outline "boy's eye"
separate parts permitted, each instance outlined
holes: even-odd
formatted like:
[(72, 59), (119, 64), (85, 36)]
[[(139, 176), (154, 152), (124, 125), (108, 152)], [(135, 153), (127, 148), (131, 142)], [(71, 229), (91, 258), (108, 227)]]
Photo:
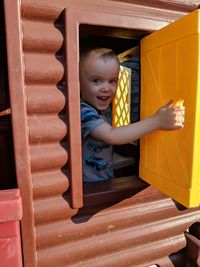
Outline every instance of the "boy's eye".
[(114, 79), (115, 80), (110, 80), (110, 83), (115, 86), (116, 84), (117, 86), (118, 81)]
[(93, 79), (92, 82), (96, 84), (100, 84), (101, 82), (101, 80), (99, 79)]

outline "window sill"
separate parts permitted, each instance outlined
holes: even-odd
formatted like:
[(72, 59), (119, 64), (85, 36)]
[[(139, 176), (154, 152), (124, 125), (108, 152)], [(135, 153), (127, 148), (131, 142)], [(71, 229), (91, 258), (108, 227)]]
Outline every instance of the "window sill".
[(110, 180), (102, 182), (86, 183), (83, 185), (84, 199), (84, 207), (98, 205), (107, 203), (120, 201), (125, 198), (130, 197), (148, 186), (148, 184), (139, 178), (139, 177), (135, 175), (133, 176), (129, 176), (110, 179)]

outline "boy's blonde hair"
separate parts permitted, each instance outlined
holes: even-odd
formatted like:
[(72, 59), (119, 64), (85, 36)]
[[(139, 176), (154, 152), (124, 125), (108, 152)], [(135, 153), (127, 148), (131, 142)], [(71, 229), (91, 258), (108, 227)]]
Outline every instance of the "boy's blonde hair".
[(90, 46), (84, 47), (84, 46), (80, 48), (80, 61), (81, 61), (86, 57), (90, 55), (94, 57), (100, 57), (106, 60), (108, 59), (112, 59), (115, 58), (118, 62), (119, 60), (117, 56), (113, 50), (109, 48), (103, 47), (94, 46)]

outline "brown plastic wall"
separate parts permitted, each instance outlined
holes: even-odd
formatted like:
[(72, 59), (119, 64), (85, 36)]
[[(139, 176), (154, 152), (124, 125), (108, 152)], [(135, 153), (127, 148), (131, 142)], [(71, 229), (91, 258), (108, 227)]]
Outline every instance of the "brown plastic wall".
[[(6, 19), (6, 30), (9, 82), (10, 96), (12, 112), (12, 121), (17, 179), (23, 202), (22, 238), (24, 267), (101, 266), (147, 266), (155, 263), (161, 266), (173, 266), (173, 254), (179, 251), (186, 246), (185, 230), (193, 223), (200, 220), (200, 209), (181, 209), (175, 202), (152, 187), (146, 185), (135, 178), (124, 178), (119, 182), (126, 189), (126, 193), (119, 188), (118, 184), (109, 184), (110, 191), (100, 194), (97, 187), (95, 193), (88, 188), (84, 203), (88, 202), (87, 207), (77, 208), (82, 206), (81, 165), (81, 153), (79, 103), (79, 95), (76, 87), (73, 92), (73, 77), (77, 78), (77, 58), (76, 44), (69, 42), (75, 38), (75, 22), (79, 18), (71, 15), (80, 13), (84, 21), (89, 19), (101, 22), (102, 18), (97, 16), (98, 12), (103, 13), (105, 17), (104, 24), (108, 22), (111, 26), (117, 20), (116, 13), (124, 21), (122, 26), (127, 28), (133, 24), (140, 29), (150, 32), (158, 29), (177, 19), (193, 9), (197, 8), (198, 1), (182, 1), (176, 1), (176, 11), (172, 8), (174, 1), (165, 1), (167, 5), (161, 1), (143, 1), (143, 5), (128, 3), (122, 3), (110, 1), (27, 0), (4, 0), (4, 4)], [(69, 51), (76, 53), (64, 54)]]
[(164, 9), (167, 10), (183, 11), (187, 12), (192, 11), (197, 8), (200, 4), (200, 1), (198, 0), (168, 0), (170, 1), (162, 0), (143, 0), (145, 1), (137, 0), (114, 0), (115, 1), (127, 3), (137, 4), (142, 5), (151, 6)]

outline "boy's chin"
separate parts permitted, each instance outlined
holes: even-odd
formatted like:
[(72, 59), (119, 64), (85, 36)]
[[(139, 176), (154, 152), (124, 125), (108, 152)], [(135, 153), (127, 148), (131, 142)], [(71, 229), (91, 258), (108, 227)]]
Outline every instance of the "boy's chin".
[(107, 107), (109, 107), (111, 103), (99, 104), (100, 103), (96, 104), (96, 108), (100, 111), (104, 111), (105, 110), (109, 108)]
[(97, 110), (101, 111), (105, 111), (109, 107), (111, 103), (104, 103), (106, 104), (102, 103), (95, 102), (94, 104), (94, 102), (92, 103), (89, 101), (84, 101), (87, 103), (91, 106)]
[(104, 111), (110, 106), (108, 105), (104, 106), (97, 106), (96, 109), (98, 109), (100, 111)]

